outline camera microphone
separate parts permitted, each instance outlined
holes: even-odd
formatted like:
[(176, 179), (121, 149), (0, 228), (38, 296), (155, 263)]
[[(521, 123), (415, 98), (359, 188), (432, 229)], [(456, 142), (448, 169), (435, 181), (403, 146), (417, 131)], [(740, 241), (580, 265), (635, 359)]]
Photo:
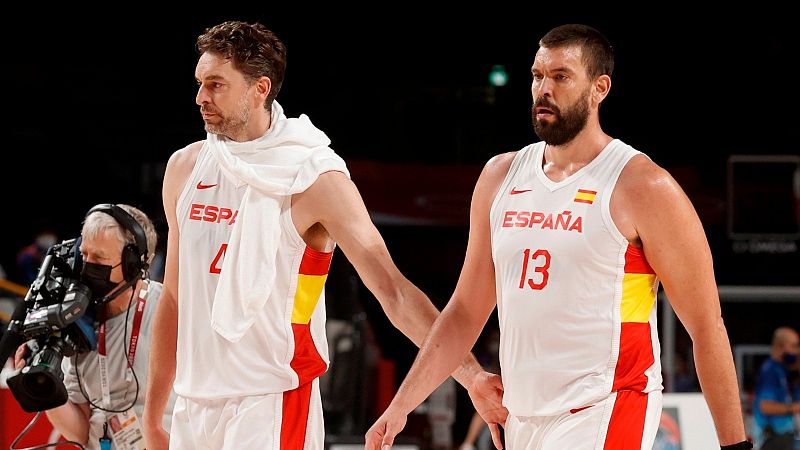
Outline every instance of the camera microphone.
[(5, 365), (7, 359), (13, 355), (19, 346), (23, 344), (26, 340), (22, 331), (24, 321), (26, 317), (27, 309), (25, 303), (21, 301), (16, 305), (9, 322), (7, 329), (3, 334), (0, 340), (0, 368)]

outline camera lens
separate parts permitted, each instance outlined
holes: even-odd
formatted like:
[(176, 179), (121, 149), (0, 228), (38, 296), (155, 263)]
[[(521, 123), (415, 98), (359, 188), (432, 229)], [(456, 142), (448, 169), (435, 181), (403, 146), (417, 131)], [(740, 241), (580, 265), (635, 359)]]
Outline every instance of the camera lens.
[(63, 373), (60, 368), (62, 357), (60, 352), (56, 347), (46, 346), (33, 357), (32, 364), (16, 375), (7, 379), (8, 386), (15, 398), (23, 409), (28, 412), (43, 411), (65, 404), (68, 396), (63, 380)]
[(52, 397), (57, 388), (53, 375), (49, 372), (38, 372), (34, 373), (28, 373), (22, 380), (22, 384), (24, 389), (30, 397), (40, 399), (47, 399)]

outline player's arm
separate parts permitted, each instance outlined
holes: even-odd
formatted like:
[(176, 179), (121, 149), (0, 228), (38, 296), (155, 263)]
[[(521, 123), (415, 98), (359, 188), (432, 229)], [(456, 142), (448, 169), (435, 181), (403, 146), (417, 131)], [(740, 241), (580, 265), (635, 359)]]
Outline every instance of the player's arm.
[[(499, 186), (508, 170), (513, 154), (504, 154), (490, 161), (483, 170), (474, 190), (470, 213), (470, 230), (465, 261), (454, 293), (427, 336), (413, 365), (387, 410), (370, 429), (366, 436), (366, 449), (380, 449), (384, 445), (391, 445), (397, 435), (405, 425), (407, 415), (435, 389), (461, 361), (473, 346), (496, 304), (495, 274), (491, 251), (491, 233), (489, 215), (491, 204)], [(496, 423), (494, 423), (493, 438), (496, 434)], [(495, 445), (500, 449), (500, 442), (496, 440)]]
[(163, 288), (157, 304), (151, 332), (151, 346), (149, 356), (149, 367), (143, 419), (143, 427), (149, 449), (166, 448), (168, 438), (162, 424), (163, 417), (172, 389), (175, 376), (178, 318), (178, 281), (179, 233), (176, 214), (177, 199), (194, 165), (200, 146), (198, 142), (173, 154), (167, 164), (162, 191), (162, 198), (169, 231), (168, 235)]
[[(296, 223), (320, 223), (336, 242), (357, 271), (363, 282), (378, 300), (393, 325), (419, 346), (439, 313), (428, 297), (405, 277), (395, 265), (381, 236), (371, 220), (361, 197), (354, 183), (341, 172), (331, 171), (321, 175), (309, 189), (293, 198), (293, 215)], [(462, 367), (452, 375), (468, 389), (475, 376), (482, 370), (476, 360), (470, 356), (464, 360)]]
[(691, 202), (677, 183), (667, 172), (645, 157), (635, 157), (622, 172), (618, 185), (624, 188), (624, 194), (637, 233), (648, 261), (661, 281), (670, 303), (692, 339), (695, 363), (700, 384), (714, 421), (720, 443), (726, 445), (744, 441), (745, 435), (738, 386), (728, 335), (722, 318), (719, 297), (714, 275), (711, 252), (701, 223)]

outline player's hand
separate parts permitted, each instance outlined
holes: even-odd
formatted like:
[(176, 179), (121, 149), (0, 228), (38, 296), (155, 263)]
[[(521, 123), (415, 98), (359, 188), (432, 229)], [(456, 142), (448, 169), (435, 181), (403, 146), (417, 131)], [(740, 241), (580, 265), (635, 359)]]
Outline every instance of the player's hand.
[(29, 348), (26, 342), (18, 347), (15, 353), (14, 358), (14, 365), (15, 369), (20, 369), (24, 368), (27, 364), (25, 358), (28, 355)]
[(400, 433), (405, 426), (407, 421), (407, 416), (399, 412), (394, 411), (390, 406), (365, 434), (365, 450), (388, 450), (393, 445), (395, 437)]
[(508, 415), (508, 411), (502, 404), (503, 388), (500, 376), (489, 372), (483, 371), (475, 379), (468, 390), (468, 393), (476, 410), (484, 421), (488, 424), (495, 447), (499, 450), (503, 449), (499, 427), (504, 425)]

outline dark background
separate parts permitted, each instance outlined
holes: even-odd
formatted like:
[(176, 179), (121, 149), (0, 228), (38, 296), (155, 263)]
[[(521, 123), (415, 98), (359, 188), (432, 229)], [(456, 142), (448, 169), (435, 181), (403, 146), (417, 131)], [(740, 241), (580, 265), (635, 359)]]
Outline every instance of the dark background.
[[(13, 275), (15, 252), (44, 227), (54, 228), (61, 238), (76, 234), (85, 211), (101, 201), (139, 205), (157, 221), (162, 220), (160, 188), (164, 164), (173, 151), (205, 136), (194, 98), (195, 37), (207, 27), (228, 19), (260, 21), (280, 35), (288, 47), (288, 69), (279, 100), (290, 117), (305, 113), (332, 138), (332, 147), (348, 161), (369, 160), (418, 163), (424, 165), (464, 164), (480, 166), (494, 154), (516, 150), (536, 139), (530, 124), (530, 68), (540, 36), (556, 24), (584, 22), (604, 31), (614, 46), (617, 59), (612, 90), (601, 111), (603, 129), (644, 152), (673, 173), (696, 204), (715, 251), (722, 256), (731, 252), (724, 224), (726, 160), (730, 154), (800, 154), (796, 141), (798, 92), (794, 65), (799, 43), (788, 12), (766, 7), (756, 11), (727, 10), (704, 16), (680, 9), (626, 10), (626, 20), (616, 12), (567, 13), (561, 8), (522, 10), (485, 8), (471, 13), (413, 8), (410, 4), (384, 4), (380, 10), (336, 8), (270, 8), (270, 12), (193, 13), (173, 16), (151, 6), (119, 6), (119, 12), (65, 10), (10, 16), (0, 31), (5, 50), (2, 63), (4, 152), (2, 180), (6, 203), (5, 237), (0, 244), (0, 263)], [(504, 64), (510, 79), (505, 87), (490, 89), (487, 74), (495, 64)], [(749, 273), (755, 283), (795, 284), (779, 274), (763, 274)], [(735, 269), (718, 273), (722, 283), (747, 283)]]
[[(793, 13), (765, 4), (702, 14), (676, 6), (606, 11), (601, 4), (583, 12), (571, 4), (547, 8), (536, 4), (519, 10), (488, 2), (472, 12), (405, 3), (372, 4), (361, 8), (263, 5), (260, 9), (214, 12), (204, 7), (179, 15), (161, 11), (165, 7), (132, 3), (87, 11), (45, 9), (8, 15), (0, 31), (2, 54), (2, 183), (5, 214), (0, 262), (14, 281), (16, 252), (44, 228), (54, 229), (61, 239), (78, 235), (84, 212), (99, 202), (129, 203), (150, 214), (165, 237), (160, 191), (164, 165), (172, 152), (206, 135), (194, 99), (195, 39), (205, 28), (230, 19), (262, 22), (278, 34), (288, 47), (288, 72), (278, 99), (290, 117), (304, 113), (332, 138), (332, 147), (349, 162), (408, 163), (409, 170), (391, 178), (399, 186), (414, 186), (423, 181), (413, 167), (430, 174), (449, 166), (475, 167), (474, 176), (492, 155), (521, 148), (536, 139), (530, 124), (530, 69), (540, 36), (555, 25), (574, 22), (590, 24), (608, 35), (617, 57), (612, 89), (600, 112), (605, 131), (644, 152), (678, 178), (697, 208), (712, 246), (719, 284), (760, 285), (797, 285), (799, 263), (796, 240), (779, 243), (793, 250), (780, 253), (734, 252), (735, 242), (726, 235), (726, 168), (729, 155), (797, 155), (798, 101), (796, 58), (800, 52)], [(378, 224), (400, 269), (441, 307), (445, 304), (460, 271), (468, 231), (464, 225), (431, 226)], [(397, 361), (401, 376), (415, 354), (412, 346), (393, 330), (365, 289), (330, 278), (331, 315), (347, 317), (364, 308), (385, 355)], [(776, 304), (772, 308), (723, 309), (734, 342), (767, 343), (773, 327), (788, 317), (797, 328), (797, 304)], [(502, 63), (510, 76), (507, 86), (492, 89), (487, 81), (490, 69)], [(387, 197), (364, 182), (353, 174), (371, 210)], [(345, 259), (338, 254), (331, 271), (353, 275)]]

